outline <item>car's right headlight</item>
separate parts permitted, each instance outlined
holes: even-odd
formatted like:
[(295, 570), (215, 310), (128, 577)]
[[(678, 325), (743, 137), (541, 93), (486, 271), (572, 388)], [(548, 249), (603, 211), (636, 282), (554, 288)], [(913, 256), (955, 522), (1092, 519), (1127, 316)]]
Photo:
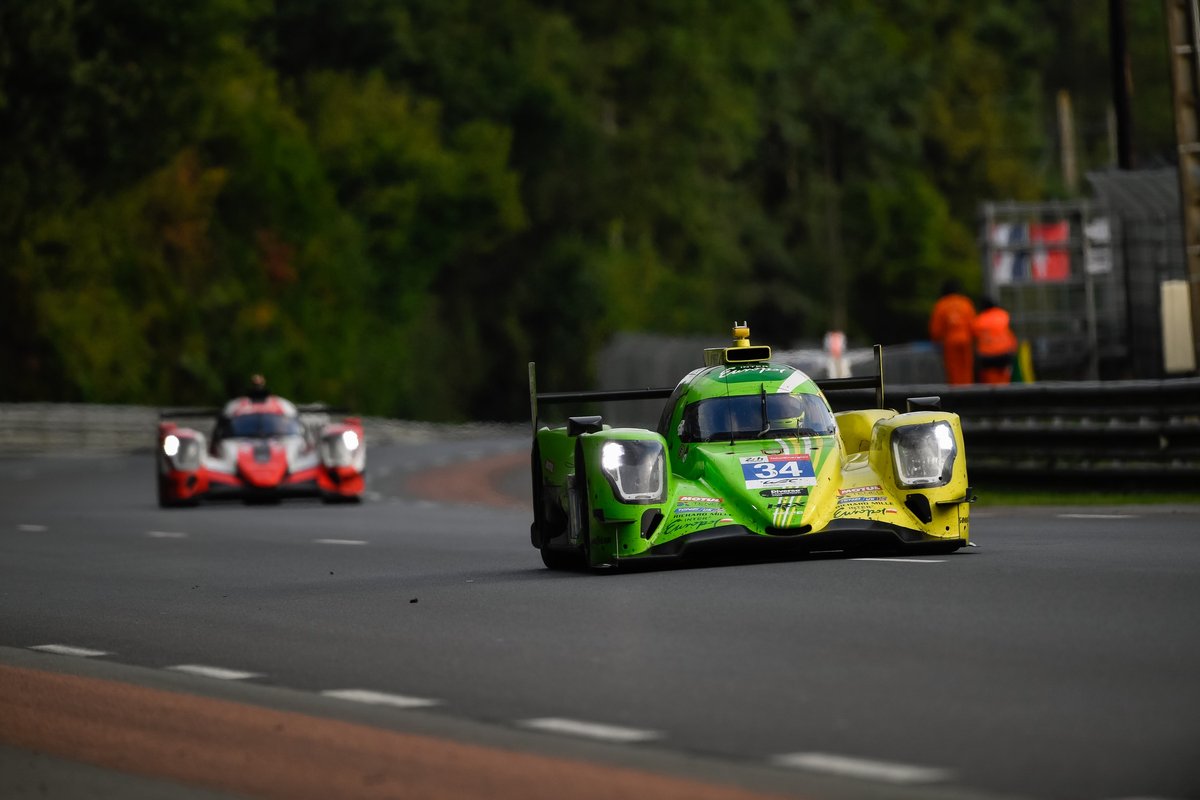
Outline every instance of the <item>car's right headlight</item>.
[(900, 427), (892, 432), (891, 443), (897, 480), (903, 488), (922, 488), (942, 486), (950, 481), (957, 452), (957, 447), (953, 429), (946, 421)]
[(181, 471), (194, 471), (199, 467), (200, 459), (200, 445), (196, 439), (186, 436), (179, 436), (175, 434), (169, 434), (163, 439), (162, 448), (164, 453), (168, 458), (175, 469)]
[(662, 502), (665, 492), (665, 454), (661, 442), (654, 440), (610, 440), (601, 445), (600, 458), (601, 469), (619, 499), (625, 502), (645, 503)]
[(341, 467), (352, 465), (355, 453), (362, 445), (361, 439), (356, 431), (348, 429), (340, 432), (327, 434), (322, 440), (321, 447), (323, 460), (328, 466)]

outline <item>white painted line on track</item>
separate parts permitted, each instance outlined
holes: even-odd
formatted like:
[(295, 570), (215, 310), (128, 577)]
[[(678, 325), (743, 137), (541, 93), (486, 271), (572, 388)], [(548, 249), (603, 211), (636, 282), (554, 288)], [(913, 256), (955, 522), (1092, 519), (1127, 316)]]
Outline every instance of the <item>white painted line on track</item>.
[(342, 545), (359, 546), (368, 544), (368, 542), (364, 540), (346, 539), (317, 539), (313, 542), (317, 544), (338, 545)]
[(866, 557), (853, 558), (848, 560), (859, 561), (894, 562), (901, 563), (932, 564), (944, 563), (945, 559), (909, 558)]
[(432, 706), (440, 704), (439, 700), (384, 693), (361, 689), (322, 690), (321, 695), (334, 698), (375, 705), (385, 705), (400, 708), (415, 708)]
[(662, 734), (655, 731), (636, 729), (591, 722), (560, 718), (536, 718), (517, 722), (519, 726), (545, 732), (558, 733), (604, 741), (626, 743), (648, 741), (661, 738)]
[(36, 524), (17, 524), (17, 529), (22, 532), (45, 532), (48, 526)]
[(1061, 513), (1056, 517), (1067, 519), (1126, 519), (1135, 518), (1139, 515), (1131, 514), (1113, 514), (1091, 513)]
[(110, 652), (58, 644), (49, 644), (47, 645), (33, 646), (28, 649), (49, 653), (81, 657), (96, 657), (109, 655)]
[(166, 669), (207, 677), (224, 680), (243, 680), (260, 676), (259, 673), (246, 672), (204, 665), (183, 664), (167, 667)]
[(151, 538), (166, 539), (178, 539), (187, 538), (188, 534), (183, 532), (167, 531), (159, 531), (153, 530), (151, 531), (147, 531), (146, 536)]
[(771, 758), (772, 763), (781, 766), (895, 784), (931, 783), (947, 779), (951, 775), (947, 770), (816, 752), (806, 752), (777, 755)]

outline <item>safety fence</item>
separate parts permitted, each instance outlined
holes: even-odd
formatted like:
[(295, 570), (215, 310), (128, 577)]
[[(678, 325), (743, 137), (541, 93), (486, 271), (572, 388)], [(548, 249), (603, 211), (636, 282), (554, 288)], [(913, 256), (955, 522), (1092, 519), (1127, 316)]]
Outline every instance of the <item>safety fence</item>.
[[(1200, 378), (1110, 382), (1055, 382), (996, 386), (888, 385), (885, 389), (885, 405), (903, 411), (908, 397), (939, 395), (943, 410), (959, 414), (962, 422), (971, 478), (1030, 483), (1050, 482), (1125, 488), (1156, 487), (1200, 491)], [(829, 399), (836, 410), (874, 405), (869, 391), (854, 390)]]
[[(885, 405), (902, 411), (908, 397), (939, 395), (943, 409), (961, 415), (972, 480), (1138, 486), (1158, 486), (1200, 491), (1200, 378), (1179, 379), (1088, 383), (1053, 383), (952, 387), (941, 384), (888, 384), (885, 389)], [(0, 454), (128, 452), (153, 448), (159, 410), (148, 407), (26, 403), (0, 405)], [(376, 418), (363, 418), (368, 442), (426, 442), (440, 439), (527, 435), (528, 426), (520, 423), (485, 423), (448, 425)], [(850, 390), (829, 397), (836, 410), (874, 406), (872, 390)]]
[[(149, 407), (83, 404), (29, 403), (0, 404), (0, 455), (11, 455), (125, 452), (149, 451), (155, 446), (160, 409)], [(499, 423), (440, 424), (371, 417), (362, 417), (367, 442), (394, 442), (417, 443), (441, 440), (528, 434), (528, 424)], [(192, 419), (186, 423), (206, 432), (213, 426), (209, 421)]]

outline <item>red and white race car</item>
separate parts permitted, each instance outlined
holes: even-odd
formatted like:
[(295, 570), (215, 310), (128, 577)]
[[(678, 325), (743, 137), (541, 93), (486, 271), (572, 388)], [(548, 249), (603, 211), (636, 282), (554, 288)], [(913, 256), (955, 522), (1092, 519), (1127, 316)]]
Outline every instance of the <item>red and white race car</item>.
[[(365, 485), (365, 442), (361, 420), (352, 416), (333, 423), (325, 406), (298, 406), (274, 394), (257, 397), (242, 397), (229, 401), (223, 409), (176, 409), (162, 412), (158, 428), (157, 467), (157, 494), (160, 507), (193, 504), (202, 498), (239, 497), (249, 500), (268, 500), (301, 495), (319, 496), (327, 502), (359, 500)], [(210, 436), (174, 421), (182, 417), (217, 417)]]

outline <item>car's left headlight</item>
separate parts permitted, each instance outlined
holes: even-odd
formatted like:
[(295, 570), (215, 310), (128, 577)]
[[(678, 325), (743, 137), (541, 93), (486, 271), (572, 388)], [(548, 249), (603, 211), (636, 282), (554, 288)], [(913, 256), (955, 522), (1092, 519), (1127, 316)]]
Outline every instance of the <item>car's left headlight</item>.
[(664, 499), (665, 483), (664, 477), (665, 465), (665, 454), (661, 442), (653, 440), (610, 440), (601, 445), (600, 460), (601, 469), (619, 499), (626, 502), (639, 502), (644, 503), (659, 502)]
[(950, 481), (957, 452), (957, 445), (952, 427), (946, 422), (930, 423), (900, 427), (893, 431), (891, 440), (897, 480), (902, 487), (913, 488), (943, 486)]

